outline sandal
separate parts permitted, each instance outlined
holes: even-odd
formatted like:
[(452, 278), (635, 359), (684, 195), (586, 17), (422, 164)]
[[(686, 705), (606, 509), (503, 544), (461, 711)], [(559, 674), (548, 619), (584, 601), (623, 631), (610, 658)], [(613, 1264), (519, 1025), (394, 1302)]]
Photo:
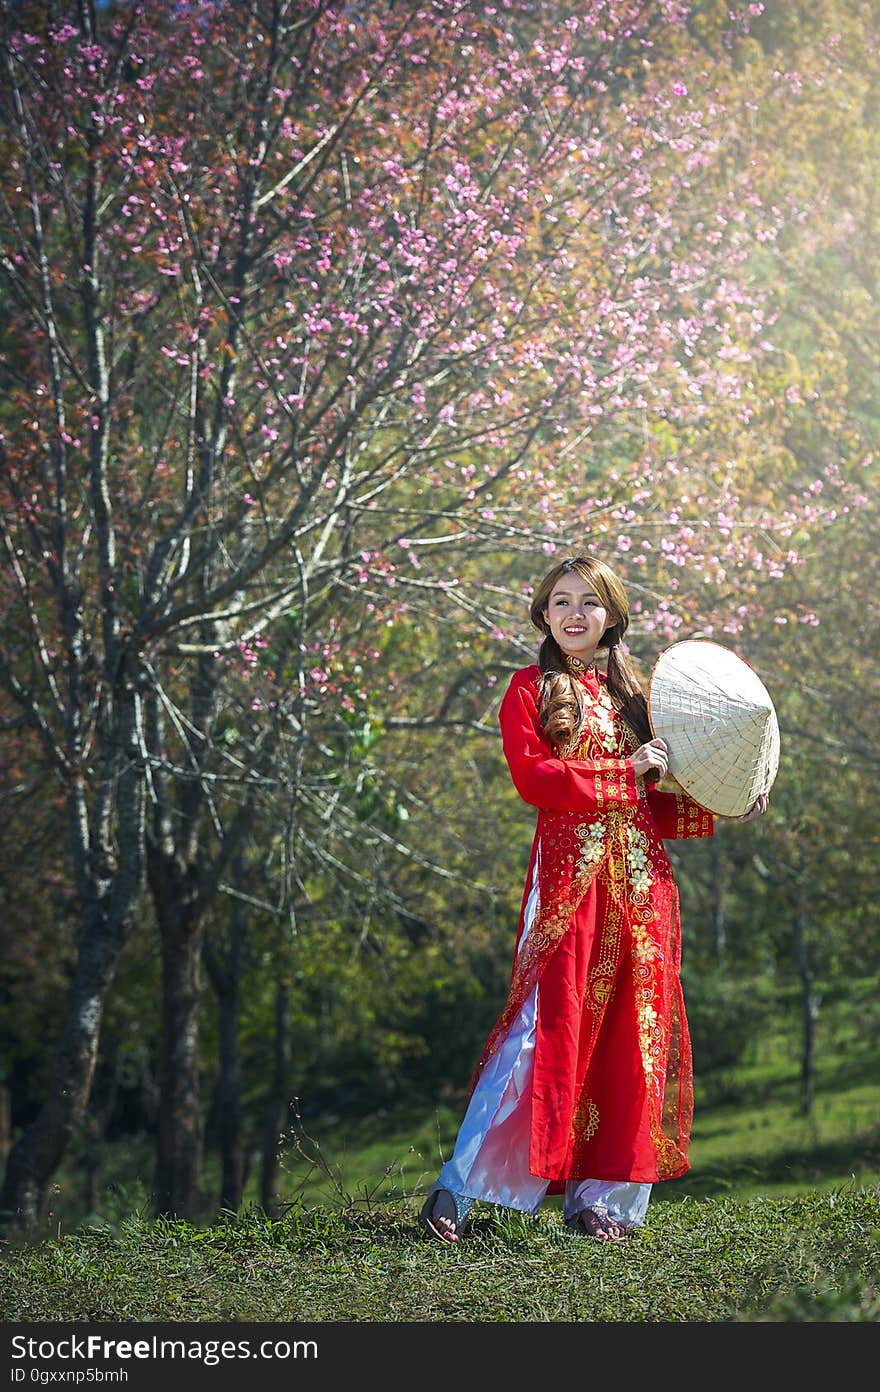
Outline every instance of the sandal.
[(584, 1235), (603, 1241), (621, 1241), (626, 1239), (629, 1230), (623, 1223), (610, 1217), (607, 1213), (603, 1214), (592, 1208), (583, 1208), (572, 1218), (568, 1220), (566, 1226)]
[[(469, 1226), (468, 1215), (475, 1201), (465, 1196), (439, 1186), (428, 1194), (419, 1216), (419, 1222), (425, 1235), (437, 1238), (446, 1243), (456, 1242), (466, 1235)], [(453, 1228), (445, 1230), (437, 1226), (433, 1213), (439, 1193), (446, 1193), (454, 1200), (456, 1215)], [(452, 1218), (444, 1220), (452, 1223)]]

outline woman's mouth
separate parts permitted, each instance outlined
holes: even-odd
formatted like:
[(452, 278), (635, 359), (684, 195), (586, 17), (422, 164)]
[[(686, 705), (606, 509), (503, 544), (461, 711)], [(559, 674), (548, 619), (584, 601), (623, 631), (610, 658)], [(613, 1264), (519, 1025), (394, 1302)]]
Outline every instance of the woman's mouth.
[(573, 627), (569, 627), (564, 630), (567, 634), (574, 636), (586, 633), (587, 630), (585, 626), (577, 626)]

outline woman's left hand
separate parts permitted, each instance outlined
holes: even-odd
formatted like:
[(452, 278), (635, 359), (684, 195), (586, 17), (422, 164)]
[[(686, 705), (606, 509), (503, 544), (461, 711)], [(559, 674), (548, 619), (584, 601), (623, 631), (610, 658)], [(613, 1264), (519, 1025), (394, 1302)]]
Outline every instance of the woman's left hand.
[(769, 804), (769, 794), (762, 792), (745, 814), (729, 819), (741, 823), (745, 823), (750, 821), (765, 813)]

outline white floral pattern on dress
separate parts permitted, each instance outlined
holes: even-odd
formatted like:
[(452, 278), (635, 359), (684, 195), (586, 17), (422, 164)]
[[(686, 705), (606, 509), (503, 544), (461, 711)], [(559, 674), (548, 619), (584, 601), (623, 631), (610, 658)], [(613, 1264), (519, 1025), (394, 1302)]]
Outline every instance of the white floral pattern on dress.
[(605, 827), (602, 821), (597, 821), (592, 823), (578, 826), (577, 835), (581, 843), (581, 849), (578, 861), (579, 870), (583, 873), (592, 870), (602, 859), (605, 852)]
[(617, 754), (619, 750), (619, 733), (618, 724), (615, 718), (616, 713), (610, 694), (604, 685), (600, 685), (598, 694), (595, 699), (595, 704), (592, 714), (592, 724), (593, 732), (605, 751), (610, 754)]
[(632, 889), (637, 896), (647, 896), (653, 881), (648, 854), (648, 842), (645, 833), (632, 824), (627, 827), (626, 834), (627, 838), (626, 855), (627, 869)]

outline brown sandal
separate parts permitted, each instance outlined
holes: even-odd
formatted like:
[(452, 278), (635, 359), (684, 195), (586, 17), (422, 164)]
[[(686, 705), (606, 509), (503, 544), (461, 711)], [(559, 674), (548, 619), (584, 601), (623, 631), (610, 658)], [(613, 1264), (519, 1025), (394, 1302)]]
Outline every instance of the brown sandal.
[(623, 1241), (628, 1235), (628, 1230), (624, 1224), (591, 1208), (584, 1208), (566, 1223), (568, 1227), (584, 1235), (603, 1241)]
[[(468, 1215), (475, 1201), (463, 1195), (438, 1187), (430, 1192), (426, 1199), (419, 1216), (419, 1222), (425, 1235), (437, 1238), (446, 1243), (456, 1242), (466, 1235), (469, 1226)], [(434, 1210), (439, 1193), (448, 1193), (455, 1204), (456, 1214), (453, 1230), (444, 1230), (435, 1225)], [(452, 1218), (445, 1221), (452, 1223)]]

